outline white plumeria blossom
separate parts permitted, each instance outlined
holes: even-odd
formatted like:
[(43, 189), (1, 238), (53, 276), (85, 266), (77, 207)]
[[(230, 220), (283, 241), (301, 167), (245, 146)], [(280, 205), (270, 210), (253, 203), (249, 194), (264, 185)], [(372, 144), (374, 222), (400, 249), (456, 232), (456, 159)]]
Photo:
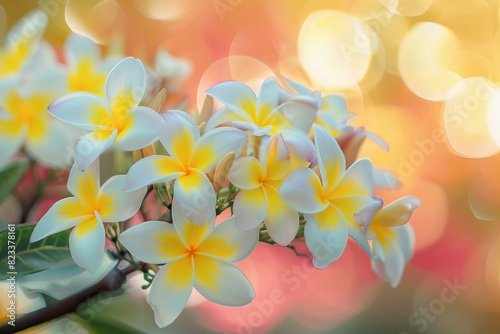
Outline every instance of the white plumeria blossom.
[(304, 161), (312, 162), (315, 158), (314, 146), (307, 134), (316, 116), (316, 112), (319, 105), (316, 99), (306, 95), (291, 96), (285, 100), (280, 100), (283, 94), (275, 78), (267, 78), (261, 86), (257, 97), (252, 89), (243, 83), (235, 81), (228, 81), (217, 84), (205, 91), (209, 95), (222, 103), (226, 106), (213, 114), (206, 124), (206, 129), (212, 129), (222, 124), (230, 122), (235, 127), (252, 132), (253, 136), (263, 136), (268, 138), (272, 135), (281, 133), (290, 152)]
[(175, 197), (184, 213), (195, 223), (202, 224), (210, 213), (215, 208), (216, 200), (216, 195), (212, 184), (205, 174), (213, 171), (220, 160), (229, 152), (234, 152), (236, 156), (240, 154), (248, 138), (246, 133), (238, 129), (227, 127), (218, 128), (207, 132), (200, 136), (199, 130), (190, 116), (182, 111), (171, 110), (162, 114), (166, 127), (166, 134), (159, 139), (170, 156), (153, 155), (140, 160), (131, 167), (127, 175), (128, 176), (126, 190), (133, 190), (150, 184), (170, 181), (175, 179), (174, 186)]
[(234, 200), (235, 221), (238, 228), (245, 230), (257, 227), (264, 221), (270, 236), (279, 244), (285, 246), (292, 242), (297, 233), (299, 225), (298, 212), (287, 203), (280, 199), (279, 189), (290, 170), (290, 156), (281, 134), (272, 136), (260, 154), (260, 160), (252, 156), (246, 156), (235, 160), (228, 174), (228, 179), (240, 190)]
[(45, 31), (48, 20), (47, 14), (41, 10), (34, 10), (23, 17), (10, 28), (3, 40), (5, 41), (0, 50), (0, 91), (4, 89), (4, 84), (9, 84), (25, 72), (29, 66), (41, 60), (35, 56), (35, 52), (39, 44), (38, 43)]
[(161, 49), (157, 51), (155, 59), (154, 68), (155, 69), (154, 74), (160, 77), (168, 80), (172, 80), (184, 78), (190, 75), (192, 71), (192, 64), (186, 59), (176, 57), (164, 50)]
[(356, 214), (356, 218), (363, 227), (368, 240), (373, 240), (372, 245), (374, 257), (371, 262), (373, 270), (383, 279), (389, 282), (394, 288), (398, 285), (401, 279), (405, 266), (411, 258), (413, 254), (415, 246), (415, 239), (413, 230), (408, 223), (414, 210), (420, 206), (420, 201), (416, 198), (412, 196), (408, 196), (395, 201), (384, 207), (382, 200), (377, 200), (369, 204)]
[[(4, 85), (4, 89), (0, 94), (0, 166), (12, 158), (24, 147), (27, 154), (39, 163), (50, 168), (70, 168), (73, 161), (73, 147), (77, 141), (70, 127), (51, 116), (46, 110), (52, 101), (65, 93), (65, 86), (57, 83), (64, 82), (64, 72), (61, 66), (55, 66), (50, 57), (40, 59), (46, 67), (35, 70), (29, 74), (21, 75), (10, 84)], [(43, 48), (45, 53), (49, 53), (53, 50)], [(47, 82), (56, 82), (47, 86)]]
[(75, 160), (80, 170), (84, 170), (101, 154), (114, 144), (119, 148), (128, 151), (138, 150), (152, 144), (159, 139), (165, 130), (164, 123), (161, 117), (152, 109), (139, 105), (146, 87), (146, 75), (144, 67), (141, 61), (132, 57), (124, 59), (113, 68), (107, 78), (105, 85), (105, 99), (95, 94), (80, 92), (69, 94), (59, 99), (50, 105), (49, 112), (57, 118), (83, 130), (90, 130), (90, 132), (80, 138), (75, 151)]
[(321, 100), (321, 105), (317, 112), (317, 116), (314, 122), (324, 127), (336, 138), (341, 137), (354, 130), (353, 126), (345, 123), (356, 115), (348, 111), (344, 96), (336, 94), (331, 94), (321, 97), (319, 91), (312, 91), (307, 87), (286, 78), (286, 83), (294, 90), (299, 93), (304, 95), (313, 97)]
[(103, 59), (99, 46), (90, 39), (86, 37), (75, 34), (71, 34), (67, 39), (64, 46), (64, 53), (67, 64), (68, 80), (68, 91), (71, 92), (83, 91), (101, 96), (104, 96), (104, 87), (107, 75), (112, 69), (121, 59), (117, 56), (109, 56)]
[(354, 218), (354, 214), (373, 201), (373, 167), (369, 160), (363, 159), (356, 162), (346, 170), (346, 163), (344, 155), (337, 142), (325, 128), (314, 124), (314, 135), (319, 173), (310, 168), (300, 168), (293, 171), (282, 184), (280, 190), (280, 197), (298, 211), (303, 213), (307, 222), (304, 231), (306, 244), (313, 255), (313, 264), (318, 268), (325, 268), (342, 255), (347, 243), (348, 236), (352, 237), (367, 253), (371, 255), (370, 247), (359, 224)]
[(251, 253), (257, 244), (259, 232), (258, 228), (245, 231), (238, 230), (234, 222), (234, 216), (227, 219), (214, 228), (215, 220), (215, 212), (211, 213), (202, 225), (195, 224), (186, 217), (175, 200), (172, 206), (173, 224), (160, 221), (149, 221), (133, 227), (119, 235), (119, 240), (131, 253), (142, 261), (154, 264), (164, 264), (154, 278), (147, 300), (154, 310), (156, 323), (161, 327), (167, 326), (175, 320), (184, 308), (192, 291), (193, 287), (209, 301), (228, 306), (239, 306), (247, 304), (254, 298), (255, 292), (249, 280), (233, 263), (244, 259)]
[(68, 181), (67, 188), (74, 197), (69, 197), (56, 202), (40, 220), (37, 224), (30, 238), (30, 242), (35, 242), (48, 236), (73, 227), (69, 242), (71, 255), (76, 263), (81, 267), (93, 273), (98, 269), (102, 261), (105, 247), (105, 233), (104, 222), (117, 222), (129, 219), (138, 211), (146, 192), (146, 188), (141, 188), (131, 192), (123, 192), (126, 179), (125, 175), (112, 176), (100, 187), (99, 160), (95, 160), (84, 172), (79, 171), (75, 163), (71, 170)]

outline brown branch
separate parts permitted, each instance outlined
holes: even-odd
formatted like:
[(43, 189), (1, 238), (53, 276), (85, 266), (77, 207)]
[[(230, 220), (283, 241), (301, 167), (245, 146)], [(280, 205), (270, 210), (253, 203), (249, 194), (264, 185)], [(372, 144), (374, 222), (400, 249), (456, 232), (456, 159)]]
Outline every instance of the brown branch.
[(135, 267), (131, 265), (121, 270), (115, 267), (102, 279), (93, 285), (67, 298), (60, 300), (46, 297), (46, 307), (42, 309), (26, 314), (18, 316), (15, 321), (15, 326), (12, 326), (7, 323), (0, 326), (0, 333), (15, 333), (31, 327), (36, 326), (64, 315), (78, 310), (79, 306), (88, 299), (93, 297), (103, 292), (115, 291), (122, 287), (127, 275), (135, 271)]

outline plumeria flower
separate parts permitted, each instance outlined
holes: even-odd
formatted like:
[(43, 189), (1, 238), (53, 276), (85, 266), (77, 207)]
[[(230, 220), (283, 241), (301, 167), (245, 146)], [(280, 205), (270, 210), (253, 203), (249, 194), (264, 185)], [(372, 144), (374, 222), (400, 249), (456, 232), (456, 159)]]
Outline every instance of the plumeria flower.
[[(20, 85), (14, 85), (10, 86), (0, 93), (0, 165), (4, 164), (19, 152), (23, 147), (28, 155), (41, 164), (50, 168), (70, 168), (73, 158), (73, 147), (76, 142), (76, 138), (68, 127), (53, 117), (46, 110), (52, 101), (64, 93), (64, 85), (58, 85), (57, 82), (64, 79), (64, 73), (60, 71), (53, 71), (49, 64), (47, 70), (36, 71)], [(53, 84), (47, 85), (48, 80), (55, 80)]]
[(16, 79), (20, 74), (24, 72), (29, 64), (40, 60), (33, 57), (39, 42), (45, 30), (48, 20), (47, 14), (41, 10), (36, 10), (29, 13), (12, 26), (4, 38), (4, 45), (0, 47), (0, 90), (3, 90), (3, 85), (8, 82)]
[(162, 118), (150, 108), (138, 105), (144, 93), (146, 85), (146, 76), (144, 67), (141, 61), (131, 57), (124, 59), (113, 68), (106, 79), (105, 90), (105, 99), (94, 94), (81, 92), (69, 94), (57, 100), (49, 106), (49, 112), (58, 119), (84, 130), (91, 130), (88, 134), (81, 137), (75, 149), (75, 160), (80, 170), (84, 170), (101, 154), (114, 144), (119, 148), (127, 151), (138, 150), (154, 143), (165, 130)]
[(323, 102), (317, 113), (317, 116), (314, 123), (321, 125), (330, 132), (331, 135), (336, 138), (340, 138), (353, 131), (354, 127), (345, 123), (355, 115), (348, 111), (345, 99), (343, 96), (335, 94), (331, 94), (323, 97)]
[(378, 200), (371, 203), (357, 213), (356, 218), (364, 228), (367, 239), (373, 240), (372, 245), (374, 256), (371, 263), (374, 270), (381, 278), (389, 282), (394, 288), (398, 285), (401, 279), (405, 266), (413, 255), (415, 243), (413, 229), (407, 224), (411, 217), (413, 211), (420, 206), (420, 201), (416, 198), (412, 196), (407, 196), (396, 201), (384, 207), (382, 200)]
[(331, 94), (321, 97), (318, 91), (312, 91), (307, 87), (286, 78), (286, 83), (295, 91), (306, 96), (310, 96), (318, 98), (321, 100), (321, 105), (317, 112), (317, 116), (313, 123), (323, 126), (333, 137), (338, 138), (343, 136), (354, 129), (352, 125), (346, 124), (347, 121), (356, 115), (348, 111), (345, 99), (342, 95), (335, 94)]
[(228, 306), (239, 306), (247, 304), (254, 298), (255, 292), (250, 282), (240, 270), (232, 264), (245, 258), (252, 252), (258, 241), (258, 228), (245, 231), (241, 231), (236, 228), (233, 216), (214, 227), (215, 219), (215, 211), (207, 216), (203, 225), (195, 224), (186, 217), (175, 200), (172, 206), (173, 224), (160, 221), (149, 221), (133, 227), (120, 234), (119, 240), (131, 253), (142, 261), (153, 264), (164, 264), (154, 278), (147, 300), (154, 310), (156, 323), (161, 327), (168, 326), (178, 317), (185, 305), (194, 287), (199, 293), (212, 302)]
[(180, 79), (189, 76), (192, 71), (192, 64), (186, 59), (182, 58), (178, 58), (172, 55), (165, 50), (159, 49), (156, 54), (154, 66), (155, 74), (163, 79), (170, 80)]
[(214, 85), (206, 91), (208, 95), (220, 101), (226, 107), (214, 113), (206, 124), (206, 129), (211, 129), (221, 124), (229, 122), (234, 126), (241, 129), (251, 131), (254, 136), (262, 136), (269, 137), (275, 134), (281, 133), (291, 153), (301, 159), (310, 162), (315, 159), (314, 146), (307, 134), (316, 116), (316, 111), (319, 105), (316, 99), (306, 96), (291, 97), (286, 100), (281, 100), (282, 93), (275, 78), (267, 78), (261, 86), (257, 97), (252, 89), (243, 83), (235, 81), (227, 81)]
[(95, 94), (100, 96), (104, 96), (104, 87), (107, 75), (110, 71), (119, 61), (118, 57), (114, 56), (103, 58), (99, 47), (93, 41), (86, 37), (75, 34), (71, 34), (66, 41), (64, 48), (64, 52), (68, 67), (68, 91), (73, 92), (82, 91)]
[(220, 160), (228, 153), (232, 151), (239, 155), (247, 141), (247, 136), (245, 132), (234, 128), (226, 127), (214, 129), (200, 136), (198, 128), (188, 114), (181, 111), (171, 110), (162, 114), (166, 127), (165, 135), (159, 139), (170, 156), (152, 155), (140, 160), (131, 167), (127, 175), (126, 190), (134, 190), (149, 184), (171, 181), (175, 179), (174, 188), (175, 197), (184, 213), (195, 223), (202, 224), (211, 211), (215, 208), (216, 196), (213, 186), (209, 179), (205, 174), (213, 171)]
[(100, 187), (99, 166), (99, 160), (95, 160), (84, 172), (79, 171), (75, 163), (70, 172), (67, 187), (70, 192), (74, 197), (65, 198), (55, 203), (41, 219), (37, 224), (30, 238), (30, 242), (35, 242), (48, 236), (73, 227), (69, 242), (71, 254), (76, 264), (92, 273), (98, 269), (102, 261), (105, 247), (105, 233), (104, 222), (117, 222), (126, 220), (132, 217), (138, 210), (146, 193), (146, 188), (141, 188), (131, 192), (123, 192), (126, 175), (113, 176)]
[(269, 141), (259, 160), (252, 156), (246, 156), (235, 160), (228, 176), (229, 180), (237, 187), (241, 189), (235, 198), (234, 203), (235, 221), (238, 228), (245, 230), (257, 227), (264, 221), (270, 236), (279, 244), (286, 246), (295, 238), (299, 227), (298, 212), (287, 203), (280, 199), (279, 190), (281, 184), (290, 171), (290, 157), (282, 136), (274, 135)]
[(314, 125), (314, 136), (317, 153), (317, 163), (319, 171), (319, 175), (311, 168), (300, 168), (292, 172), (283, 183), (280, 189), (280, 197), (298, 211), (303, 213), (307, 222), (305, 226), (305, 241), (313, 256), (313, 264), (318, 268), (324, 268), (340, 257), (346, 247), (348, 235), (352, 237), (367, 253), (371, 254), (369, 245), (358, 222), (354, 219), (354, 214), (373, 201), (373, 168), (371, 162), (365, 159), (359, 160), (346, 170), (346, 163), (345, 158), (336, 140), (322, 126)]

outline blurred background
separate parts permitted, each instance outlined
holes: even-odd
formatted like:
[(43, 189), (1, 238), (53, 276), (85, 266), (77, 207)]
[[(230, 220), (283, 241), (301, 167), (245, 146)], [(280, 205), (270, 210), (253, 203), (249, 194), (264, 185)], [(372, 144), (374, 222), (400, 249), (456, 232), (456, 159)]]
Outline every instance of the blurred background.
[(350, 244), (341, 259), (323, 271), (312, 269), (308, 260), (280, 247), (261, 244), (240, 266), (254, 284), (258, 297), (249, 305), (237, 308), (214, 305), (195, 295), (179, 319), (166, 329), (157, 329), (137, 276), (129, 283), (127, 293), (95, 301), (90, 314), (75, 313), (27, 332), (64, 332), (117, 333), (118, 329), (105, 329), (111, 324), (125, 333), (389, 333), (404, 334), (423, 333), (500, 333), (500, 98), (500, 0), (304, 0), (127, 0), (51, 0), (25, 1), (0, 0), (0, 31), (4, 30), (34, 8), (40, 8), (48, 14), (49, 22), (45, 38), (59, 51), (71, 31), (90, 37), (106, 52), (119, 52), (141, 58), (146, 63), (153, 64), (159, 48), (190, 63), (190, 75), (177, 83), (169, 93), (171, 107), (184, 100), (187, 111), (194, 112), (202, 106), (205, 89), (217, 82), (232, 79), (243, 81), (256, 88), (268, 76), (286, 77), (326, 93), (339, 93), (346, 97), (349, 110), (358, 115), (350, 122), (382, 137), (390, 146), (388, 153), (372, 142), (366, 142), (360, 155), (371, 159), (377, 167), (392, 171), (403, 184), (399, 189), (378, 191), (387, 203), (406, 195), (416, 195), (422, 203), (410, 222), (416, 232), (416, 250), (398, 287), (393, 288), (373, 275), (368, 257), (355, 245)]

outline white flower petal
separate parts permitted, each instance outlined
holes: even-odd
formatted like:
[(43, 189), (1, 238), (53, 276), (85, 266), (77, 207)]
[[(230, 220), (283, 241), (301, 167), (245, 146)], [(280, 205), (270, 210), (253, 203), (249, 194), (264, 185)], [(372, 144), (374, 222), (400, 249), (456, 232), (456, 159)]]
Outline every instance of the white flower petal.
[(181, 209), (188, 219), (194, 223), (200, 225), (206, 222), (208, 218), (212, 215), (215, 209), (216, 199), (215, 191), (212, 184), (206, 175), (197, 169), (190, 169), (190, 174), (183, 175), (177, 178), (174, 184), (174, 191), (175, 197)]
[(210, 117), (207, 122), (205, 126), (205, 131), (209, 131), (217, 127), (218, 126), (241, 118), (238, 114), (226, 107), (224, 107), (219, 110), (214, 112)]
[(68, 63), (71, 67), (77, 66), (77, 65), (81, 60), (86, 59), (90, 60), (94, 64), (100, 61), (101, 56), (101, 52), (98, 46), (90, 39), (84, 36), (72, 33), (66, 40), (64, 46), (64, 50), (65, 58)]
[(316, 152), (314, 144), (307, 134), (300, 130), (294, 127), (281, 127), (280, 129), (287, 147), (294, 155), (301, 159), (306, 161), (311, 162), (315, 161), (316, 157)]
[(165, 135), (159, 138), (162, 144), (170, 155), (179, 161), (183, 166), (188, 166), (195, 146), (200, 136), (198, 128), (193, 121), (188, 118), (184, 112), (175, 110), (168, 110), (170, 111), (160, 114), (165, 123)]
[[(5, 37), (5, 49), (10, 50), (19, 46), (19, 44), (26, 43), (32, 43), (36, 41), (41, 38), (44, 32), (48, 21), (48, 16), (42, 9), (37, 9), (30, 12), (24, 16), (11, 27)], [(28, 31), (30, 33), (25, 33)]]
[(339, 258), (342, 254), (347, 244), (348, 234), (348, 228), (343, 215), (336, 207), (330, 205), (324, 210), (315, 214), (303, 214), (307, 222), (304, 231), (306, 245), (313, 255), (313, 265), (319, 269), (323, 269)]
[(389, 171), (380, 169), (374, 169), (374, 186), (376, 187), (392, 189), (396, 189), (400, 187), (401, 183), (398, 178), (395, 174)]
[(183, 167), (176, 160), (171, 157), (157, 155), (153, 155), (144, 158), (132, 165), (127, 174), (127, 179), (125, 187), (125, 191), (132, 191), (154, 183), (166, 182), (174, 179), (184, 174)]
[(37, 140), (32, 140), (28, 137), (26, 141), (25, 147), (28, 154), (41, 164), (52, 169), (67, 169), (73, 164), (74, 158), (74, 147), (76, 143), (76, 139), (71, 130), (66, 125), (54, 120), (54, 121), (48, 123), (48, 134), (44, 138), (40, 138)]
[(290, 158), (290, 154), (282, 135), (278, 134), (273, 136), (269, 139), (264, 147), (259, 150), (259, 158), (265, 169), (265, 178), (268, 180), (281, 180), (288, 174), (291, 160)]
[(247, 112), (241, 108), (241, 103), (247, 100), (252, 101), (256, 101), (257, 97), (251, 88), (244, 84), (240, 82), (234, 81), (226, 81), (215, 85), (206, 90), (206, 94), (211, 96), (219, 101), (225, 105), (234, 112), (244, 119), (248, 118)]
[(55, 203), (45, 214), (39, 221), (35, 227), (30, 238), (30, 242), (35, 242), (48, 236), (68, 229), (94, 216), (89, 211), (78, 199), (72, 197), (61, 200)]
[(368, 197), (362, 196), (351, 196), (347, 197), (336, 198), (329, 202), (336, 206), (342, 213), (347, 223), (349, 232), (349, 236), (355, 240), (365, 251), (368, 255), (372, 256), (371, 249), (369, 245), (366, 237), (359, 223), (355, 218), (357, 213), (368, 205), (375, 200)]
[(151, 305), (154, 312), (156, 324), (162, 328), (169, 325), (179, 316), (191, 294), (193, 283), (193, 265), (190, 257), (186, 257), (181, 260), (169, 263), (165, 265), (159, 270), (154, 279), (146, 301)]
[(380, 276), (390, 282), (392, 287), (396, 287), (399, 283), (401, 279), (404, 269), (406, 261), (405, 260), (404, 255), (400, 248), (398, 244), (392, 244), (389, 249), (385, 249), (384, 256), (384, 261), (378, 260), (372, 260), (372, 267), (377, 274), (381, 274)]
[(124, 192), (125, 185), (127, 176), (123, 175), (119, 175), (117, 176), (113, 176), (104, 183), (100, 189), (97, 198), (97, 205), (100, 206), (100, 213), (101, 217), (104, 222), (118, 222), (126, 220), (132, 217), (139, 209), (146, 194), (147, 188), (143, 187), (133, 191), (128, 192)]
[(414, 253), (415, 249), (415, 234), (412, 227), (408, 224), (403, 226), (397, 226), (393, 228), (397, 235), (398, 241), (404, 256), (406, 263), (410, 260)]
[(296, 92), (300, 94), (307, 95), (311, 94), (311, 90), (306, 86), (298, 83), (290, 79), (284, 78), (286, 79), (284, 79), (287, 85)]
[(230, 306), (240, 306), (245, 305), (251, 302), (255, 296), (255, 292), (252, 285), (246, 276), (235, 266), (226, 262), (211, 257), (200, 255), (196, 255), (194, 262), (194, 286), (197, 291), (208, 300), (221, 305)]
[(195, 224), (186, 215), (182, 209), (176, 198), (173, 199), (172, 206), (172, 211), (173, 223), (176, 231), (179, 236), (181, 241), (187, 249), (194, 247), (198, 247), (209, 235), (213, 231), (215, 222), (215, 210), (210, 214), (202, 224)]
[(266, 192), (269, 209), (265, 218), (266, 227), (272, 239), (282, 246), (286, 246), (293, 241), (297, 233), (299, 226), (298, 212), (285, 202), (280, 199), (278, 191), (270, 187), (266, 187)]
[(277, 80), (273, 76), (265, 80), (262, 84), (259, 89), (259, 93), (257, 99), (256, 107), (258, 118), (266, 115), (259, 115), (262, 110), (267, 109), (269, 112), (275, 109), (279, 102), (279, 88)]
[(372, 222), (374, 217), (378, 210), (382, 207), (383, 203), (381, 200), (374, 200), (368, 204), (355, 214), (355, 218), (358, 222), (364, 229), (366, 231), (368, 230)]
[[(45, 63), (45, 66), (39, 69), (33, 70), (35, 72), (22, 78), (22, 85), (18, 88), (19, 92), (22, 96), (45, 95), (49, 96), (53, 99), (61, 96), (67, 93), (67, 69), (61, 64), (57, 63), (49, 64)], [(43, 108), (44, 110), (48, 105)]]
[(138, 150), (152, 144), (157, 141), (166, 130), (166, 128), (162, 118), (156, 112), (149, 108), (140, 106), (133, 109), (127, 114), (123, 120), (122, 128), (118, 134), (115, 141), (117, 146), (122, 149), (128, 151)]
[(357, 161), (349, 167), (339, 182), (334, 190), (334, 194), (336, 197), (349, 196), (360, 196), (373, 197), (374, 193), (373, 166), (370, 160), (362, 159)]
[(114, 108), (122, 108), (127, 111), (139, 105), (139, 103), (143, 97), (146, 86), (146, 73), (142, 62), (138, 59), (131, 57), (127, 57), (117, 64), (110, 72), (105, 85), (105, 90), (106, 100), (110, 110), (117, 110)]
[(245, 131), (249, 131), (255, 136), (264, 136), (268, 134), (269, 134), (272, 129), (272, 127), (270, 126), (262, 127), (251, 122), (243, 121), (233, 121), (232, 120), (231, 125), (238, 129)]
[(237, 227), (241, 230), (248, 230), (259, 226), (264, 220), (269, 209), (268, 207), (266, 194), (262, 187), (250, 190), (241, 190), (236, 196), (234, 200), (233, 208), (235, 216), (235, 222)]
[[(314, 124), (314, 137), (317, 153), (317, 160), (322, 180), (323, 189), (329, 194), (339, 182), (345, 171), (346, 163), (344, 155), (336, 140), (321, 126)], [(370, 171), (370, 177), (372, 175)]]
[(296, 210), (303, 213), (315, 213), (323, 210), (329, 205), (321, 197), (321, 183), (316, 173), (312, 170), (308, 168), (299, 168), (294, 171), (285, 179), (280, 188), (280, 198), (292, 206)]
[(275, 112), (282, 113), (291, 124), (298, 129), (306, 133), (308, 133), (313, 123), (316, 118), (317, 106), (303, 101), (297, 100), (292, 100), (283, 103), (277, 108)]
[(234, 152), (235, 156), (239, 156), (247, 141), (248, 137), (246, 133), (240, 130), (228, 127), (221, 127), (210, 131), (201, 136), (195, 146), (189, 165), (205, 173), (213, 171), (221, 159), (229, 152)]
[(76, 264), (94, 274), (100, 266), (103, 259), (105, 244), (105, 231), (103, 223), (98, 214), (96, 216), (78, 224), (74, 228), (71, 233), (69, 239), (70, 252)]
[(119, 236), (119, 241), (135, 256), (142, 261), (153, 264), (161, 264), (174, 261), (186, 256), (187, 250), (178, 235), (173, 224), (161, 221), (148, 221), (132, 227), (123, 232)]
[(48, 107), (49, 113), (60, 120), (84, 130), (93, 130), (106, 128), (112, 125), (111, 115), (106, 106), (106, 102), (100, 97), (94, 94), (82, 92), (76, 92), (64, 96), (58, 99)]
[(241, 189), (248, 190), (255, 189), (261, 186), (261, 181), (264, 175), (260, 162), (256, 158), (252, 156), (247, 156), (236, 159), (234, 162), (228, 174), (228, 178), (236, 187)]
[(100, 162), (97, 158), (93, 163), (88, 166), (84, 171), (80, 171), (75, 163), (72, 168), (68, 178), (67, 187), (70, 193), (92, 209), (98, 194), (100, 186)]
[[(26, 136), (26, 128), (24, 128), (20, 135), (15, 137), (5, 136), (5, 134), (0, 133), (0, 167), (6, 163), (13, 157), (18, 153), (22, 146)], [(0, 124), (2, 121), (0, 118)]]
[(237, 228), (235, 222), (235, 216), (233, 215), (215, 227), (215, 228), (207, 238), (202, 242), (198, 248), (199, 252), (227, 261), (232, 262), (240, 261), (247, 257), (256, 247), (259, 237), (259, 228), (256, 228), (243, 231)]
[(117, 130), (116, 129), (111, 132), (109, 131), (96, 130), (85, 135), (81, 137), (76, 147), (75, 152), (75, 160), (80, 170), (84, 170), (104, 152), (112, 145), (115, 139), (117, 134)]

